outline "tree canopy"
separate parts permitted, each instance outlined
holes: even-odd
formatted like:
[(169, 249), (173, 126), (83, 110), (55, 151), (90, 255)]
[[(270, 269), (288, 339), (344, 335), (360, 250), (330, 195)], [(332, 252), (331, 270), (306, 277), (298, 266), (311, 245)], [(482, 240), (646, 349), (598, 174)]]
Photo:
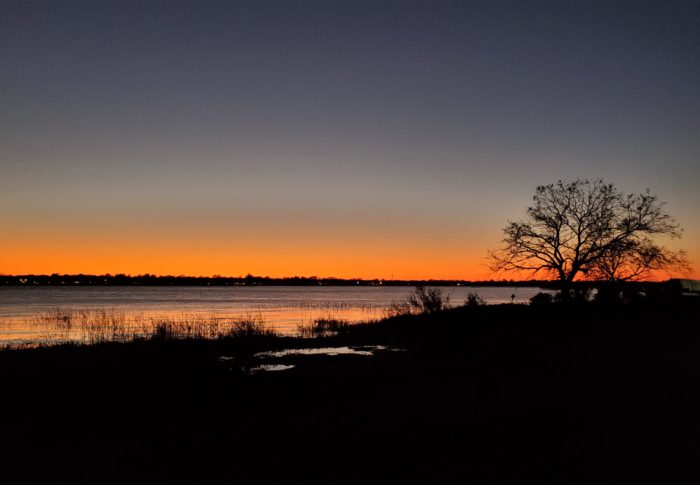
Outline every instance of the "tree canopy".
[(593, 181), (577, 179), (573, 181), (562, 181), (537, 187), (532, 205), (527, 208), (525, 220), (510, 222), (503, 228), (504, 236), (502, 247), (489, 253), (492, 271), (522, 271), (554, 277), (567, 284), (580, 277), (618, 281), (642, 278), (657, 270), (684, 270), (688, 265), (684, 252), (668, 250), (655, 241), (659, 236), (680, 237), (682, 230), (673, 218), (664, 211), (664, 203), (648, 191), (638, 194), (625, 194), (611, 184), (599, 179)]

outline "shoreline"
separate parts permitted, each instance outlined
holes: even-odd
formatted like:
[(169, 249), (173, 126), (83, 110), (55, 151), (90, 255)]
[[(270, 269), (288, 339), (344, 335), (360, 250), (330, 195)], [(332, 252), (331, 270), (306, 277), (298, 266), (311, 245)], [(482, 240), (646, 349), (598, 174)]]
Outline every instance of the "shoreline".
[[(0, 351), (0, 375), (5, 393), (6, 422), (0, 463), (6, 470), (23, 469), (28, 483), (150, 483), (160, 481), (295, 483), (437, 483), (481, 482), (604, 483), (625, 478), (655, 478), (691, 484), (698, 476), (692, 439), (700, 429), (700, 392), (695, 384), (700, 376), (700, 334), (696, 319), (698, 304), (693, 298), (649, 305), (615, 306), (594, 305), (494, 306), (462, 307), (425, 315), (395, 317), (372, 324), (350, 327), (333, 336), (308, 339), (254, 335), (220, 340), (152, 339), (132, 342)], [(273, 357), (269, 354), (291, 348), (348, 347), (368, 351), (379, 345), (369, 354), (324, 355), (312, 352)], [(263, 363), (293, 366), (277, 372), (248, 372)]]
[(141, 275), (111, 274), (96, 275), (76, 274), (67, 274), (37, 275), (33, 274), (13, 275), (0, 275), (0, 287), (64, 286), (194, 286), (316, 286), (337, 286), (341, 287), (368, 286), (444, 286), (489, 287), (493, 286), (555, 288), (558, 282), (552, 280), (527, 280), (515, 281), (511, 279), (493, 280), (440, 279), (346, 278), (307, 276), (273, 277), (265, 276), (215, 276), (159, 275), (145, 274)]

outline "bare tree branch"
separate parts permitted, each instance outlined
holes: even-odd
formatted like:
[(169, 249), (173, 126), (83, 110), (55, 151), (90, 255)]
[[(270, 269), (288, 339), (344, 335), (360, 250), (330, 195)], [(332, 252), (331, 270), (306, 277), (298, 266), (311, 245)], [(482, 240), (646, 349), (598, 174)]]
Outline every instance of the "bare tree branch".
[(568, 284), (581, 275), (594, 279), (627, 280), (648, 277), (652, 271), (682, 271), (690, 266), (684, 252), (671, 251), (653, 242), (652, 237), (663, 236), (679, 238), (682, 231), (673, 218), (664, 211), (664, 204), (648, 191), (641, 194), (624, 194), (613, 185), (599, 180), (590, 181), (578, 179), (570, 182), (563, 181), (536, 187), (532, 205), (526, 209), (527, 218), (523, 221), (509, 222), (503, 230), (504, 236), (502, 248), (489, 252), (490, 267), (494, 271), (525, 271), (535, 274), (542, 273)]

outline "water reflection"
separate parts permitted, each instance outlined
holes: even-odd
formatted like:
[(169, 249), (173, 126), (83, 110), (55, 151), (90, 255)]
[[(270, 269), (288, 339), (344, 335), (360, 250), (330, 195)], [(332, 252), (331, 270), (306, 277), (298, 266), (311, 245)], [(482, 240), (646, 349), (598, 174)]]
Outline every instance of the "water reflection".
[(345, 346), (337, 347), (306, 348), (288, 349), (277, 351), (261, 352), (254, 355), (259, 358), (278, 358), (296, 355), (325, 355), (330, 356), (349, 355), (372, 356), (376, 350), (386, 350), (387, 347), (380, 345), (374, 346), (352, 347)]
[[(236, 322), (247, 321), (262, 325), (282, 334), (291, 335), (319, 320), (352, 323), (384, 318), (392, 302), (404, 300), (414, 289), (410, 287), (107, 287), (37, 287), (33, 288), (3, 287), (0, 291), (0, 343), (21, 344), (42, 342), (126, 340), (152, 333), (155, 325), (165, 325), (166, 329), (184, 336), (214, 337), (229, 330)], [(517, 296), (514, 302), (526, 302), (540, 289), (534, 288), (484, 288), (451, 287), (443, 289), (454, 305), (462, 304), (470, 292), (477, 292), (489, 303), (510, 303), (513, 292)]]
[(295, 367), (294, 365), (276, 364), (264, 364), (248, 369), (248, 372), (251, 374), (262, 372), (268, 372), (283, 371), (291, 369)]
[[(402, 349), (391, 348), (381, 345), (369, 345), (352, 347), (346, 346), (309, 348), (296, 348), (273, 351), (259, 352), (254, 355), (254, 357), (261, 360), (280, 359), (295, 356), (332, 356), (349, 355), (369, 357), (373, 356), (377, 351), (401, 351)], [(275, 363), (266, 363), (247, 369), (243, 368), (243, 371), (252, 374), (269, 371), (278, 371), (287, 370), (295, 367), (295, 364)], [(220, 356), (219, 362), (231, 362), (235, 358), (228, 356)]]

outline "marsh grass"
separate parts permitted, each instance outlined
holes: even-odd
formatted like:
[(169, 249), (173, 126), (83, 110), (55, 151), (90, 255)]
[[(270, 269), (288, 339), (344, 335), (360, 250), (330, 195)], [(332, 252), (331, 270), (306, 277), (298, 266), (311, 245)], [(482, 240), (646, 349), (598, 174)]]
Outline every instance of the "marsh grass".
[(261, 314), (247, 314), (240, 318), (226, 319), (184, 314), (176, 317), (152, 316), (145, 316), (141, 314), (130, 314), (115, 310), (74, 310), (55, 308), (40, 315), (33, 322), (41, 328), (48, 340), (72, 340), (90, 343), (117, 342), (127, 342), (139, 339), (215, 339), (258, 336), (272, 336), (277, 333), (271, 328)]
[(334, 312), (346, 312), (351, 311), (360, 313), (375, 314), (384, 309), (384, 305), (379, 305), (367, 303), (363, 303), (348, 301), (337, 301), (333, 302), (301, 300), (294, 302), (290, 302), (279, 305), (285, 308), (291, 308), (303, 310)]
[(328, 317), (324, 318), (318, 318), (308, 323), (302, 323), (297, 326), (297, 332), (300, 337), (305, 338), (310, 338), (334, 336), (347, 331), (351, 324), (350, 322), (332, 317)]

